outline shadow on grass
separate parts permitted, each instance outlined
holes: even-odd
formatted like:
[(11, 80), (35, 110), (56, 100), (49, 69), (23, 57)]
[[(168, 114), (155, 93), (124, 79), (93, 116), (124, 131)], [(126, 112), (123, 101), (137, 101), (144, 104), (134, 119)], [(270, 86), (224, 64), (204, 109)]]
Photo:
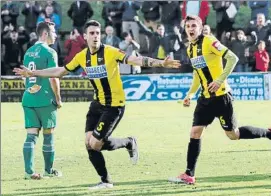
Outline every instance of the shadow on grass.
[(251, 174), (253, 175), (242, 176), (238, 175), (224, 176), (210, 177), (206, 177), (198, 178), (198, 184), (194, 186), (187, 186), (179, 184), (179, 185), (168, 183), (166, 179), (164, 180), (146, 180), (138, 181), (120, 182), (116, 183), (113, 189), (93, 191), (88, 191), (88, 187), (96, 184), (82, 184), (70, 186), (47, 186), (42, 188), (22, 189), (18, 189), (16, 193), (8, 194), (2, 194), (8, 196), (14, 195), (12, 196), (28, 195), (32, 196), (37, 195), (41, 196), (50, 195), (60, 195), (69, 196), (73, 195), (77, 196), (89, 194), (92, 195), (106, 195), (110, 194), (123, 196), (131, 194), (132, 195), (167, 195), (171, 194), (192, 193), (216, 192), (229, 191), (235, 191), (247, 189), (249, 190), (254, 189), (266, 189), (271, 190), (271, 185), (266, 184), (258, 185), (249, 185), (239, 186), (223, 187), (222, 183), (241, 182), (263, 181), (270, 182), (271, 174)]

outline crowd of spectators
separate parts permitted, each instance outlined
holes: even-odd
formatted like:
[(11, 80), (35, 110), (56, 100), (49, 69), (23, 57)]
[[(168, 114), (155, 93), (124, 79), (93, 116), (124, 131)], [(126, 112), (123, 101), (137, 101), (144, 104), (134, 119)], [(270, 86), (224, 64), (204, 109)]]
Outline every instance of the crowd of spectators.
[[(114, 1), (102, 2), (103, 6), (101, 17), (104, 21), (105, 26), (103, 30), (103, 34), (102, 43), (116, 47), (130, 54), (139, 55), (147, 55), (154, 58), (163, 59), (167, 56), (181, 61), (182, 66), (176, 72), (192, 72), (189, 59), (186, 53), (186, 47), (189, 45), (184, 32), (184, 18), (188, 15), (198, 15), (202, 20), (204, 24), (203, 33), (207, 35), (215, 35), (222, 43), (228, 47), (239, 57), (239, 61), (234, 71), (239, 72), (261, 71), (266, 72), (269, 68), (269, 59), (271, 52), (271, 23), (269, 19), (269, 9), (271, 5), (270, 1), (203, 1), (146, 1), (142, 2), (132, 1)], [(62, 17), (68, 17), (71, 19), (73, 28), (63, 41), (59, 37), (52, 47), (56, 50), (59, 55), (59, 64), (62, 66), (70, 61), (74, 56), (78, 52), (85, 48), (86, 44), (83, 35), (83, 27), (87, 20), (91, 19), (95, 11), (88, 1), (66, 1), (72, 3), (66, 13), (62, 13), (62, 8), (57, 1), (31, 1), (17, 2), (9, 0), (2, 4), (1, 11), (1, 38), (2, 42), (1, 75), (13, 75), (12, 69), (21, 65), (25, 51), (37, 42), (37, 37), (35, 30), (38, 23), (42, 21), (50, 21), (55, 23), (56, 31), (59, 33), (62, 23)], [(241, 3), (251, 9), (251, 19), (249, 24), (245, 28), (239, 29), (234, 29), (233, 25)], [(148, 69), (142, 70), (137, 67), (132, 68), (127, 65), (121, 65), (122, 73), (135, 74), (143, 72), (159, 72), (160, 69)], [(216, 29), (212, 32), (210, 26), (206, 24), (210, 11), (211, 6), (216, 13)], [(18, 26), (17, 21), (19, 15), (23, 15), (25, 19), (24, 26)], [(23, 9), (19, 9), (18, 3), (23, 3)], [(65, 47), (60, 47), (62, 41)], [(143, 14), (139, 18), (139, 12)]]

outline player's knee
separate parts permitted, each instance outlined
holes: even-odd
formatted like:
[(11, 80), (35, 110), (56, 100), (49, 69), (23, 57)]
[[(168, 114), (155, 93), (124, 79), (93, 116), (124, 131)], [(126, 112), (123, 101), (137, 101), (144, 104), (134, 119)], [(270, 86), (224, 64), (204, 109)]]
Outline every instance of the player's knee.
[(45, 129), (43, 130), (43, 134), (52, 134), (54, 130), (54, 128), (48, 128), (50, 129)]
[(204, 127), (200, 126), (194, 126), (196, 127), (192, 127), (190, 134), (190, 137), (196, 139), (200, 139), (203, 131), (204, 129)]
[(239, 138), (238, 134), (234, 131), (226, 131), (226, 133), (227, 137), (231, 140), (238, 140)]
[(89, 144), (90, 148), (93, 150), (97, 151), (101, 151), (102, 145), (101, 145), (97, 143), (92, 142), (92, 143)]

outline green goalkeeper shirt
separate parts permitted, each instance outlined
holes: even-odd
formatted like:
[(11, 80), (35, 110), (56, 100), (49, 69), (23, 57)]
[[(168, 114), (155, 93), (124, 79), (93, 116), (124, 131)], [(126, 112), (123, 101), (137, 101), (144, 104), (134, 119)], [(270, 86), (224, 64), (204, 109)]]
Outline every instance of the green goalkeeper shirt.
[[(51, 87), (50, 83), (49, 78), (35, 77), (26, 78), (25, 84), (26, 88), (22, 100), (22, 105), (26, 107), (42, 107), (50, 105), (55, 101), (55, 96)], [(29, 48), (26, 52), (24, 56), (24, 60), (23, 62), (24, 66), (31, 70), (39, 70), (48, 68), (57, 67), (58, 65), (57, 57), (57, 53), (51, 48), (46, 44), (42, 42), (36, 42), (36, 44)]]

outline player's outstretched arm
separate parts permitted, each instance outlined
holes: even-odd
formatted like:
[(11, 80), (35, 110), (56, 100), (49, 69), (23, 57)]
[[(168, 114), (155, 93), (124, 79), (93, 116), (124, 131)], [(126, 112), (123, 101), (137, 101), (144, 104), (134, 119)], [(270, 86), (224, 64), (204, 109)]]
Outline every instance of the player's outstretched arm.
[(173, 60), (168, 57), (166, 59), (162, 60), (155, 59), (148, 57), (142, 56), (136, 57), (138, 56), (129, 56), (127, 60), (127, 64), (139, 66), (148, 67), (157, 67), (174, 68), (179, 68), (181, 65), (179, 60)]
[(25, 77), (36, 77), (34, 76), (40, 77), (55, 78), (59, 78), (63, 76), (68, 74), (69, 72), (63, 67), (49, 68), (41, 70), (31, 70), (25, 67), (26, 66), (21, 66), (21, 68), (14, 68), (13, 71), (17, 75), (19, 75)]

